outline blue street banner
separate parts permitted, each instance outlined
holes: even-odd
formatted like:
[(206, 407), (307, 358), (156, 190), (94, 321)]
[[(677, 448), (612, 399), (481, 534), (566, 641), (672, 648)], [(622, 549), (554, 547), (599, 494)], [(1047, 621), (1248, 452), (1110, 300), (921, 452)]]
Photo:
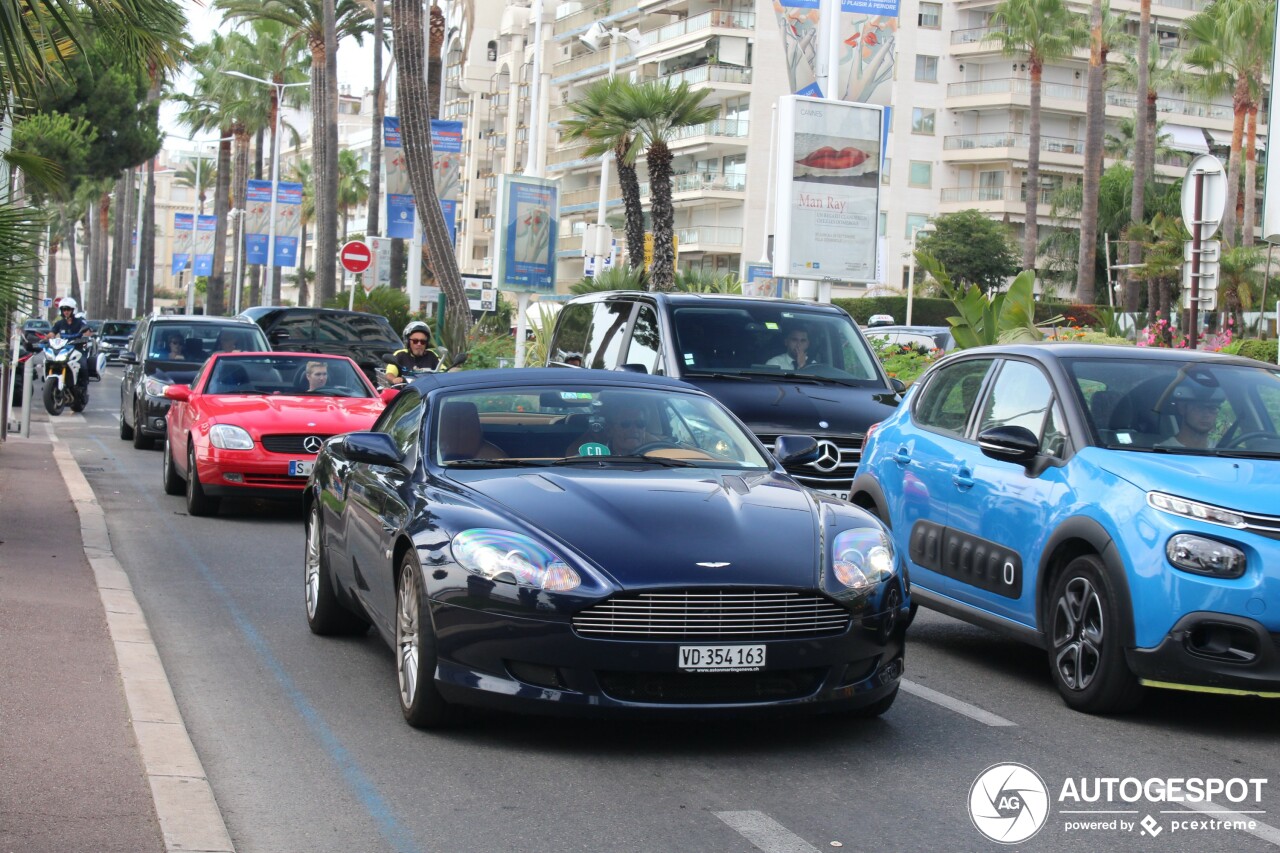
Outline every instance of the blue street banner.
[(298, 249), (301, 233), (301, 208), (303, 197), (303, 187), (302, 183), (280, 182), (277, 186), (277, 203), (275, 253), (272, 266), (296, 268), (298, 261)]
[(462, 150), (463, 124), (457, 121), (432, 120), (433, 177), (435, 187), (449, 233), (451, 243), (456, 243), (457, 200), (460, 186), (461, 154)]
[(559, 210), (559, 186), (557, 181), (518, 175), (502, 175), (500, 181), (496, 220), (498, 225), (495, 282), (499, 290), (513, 292), (552, 293), (555, 287), (556, 256)]
[(265, 265), (267, 261), (268, 232), (272, 194), (270, 181), (250, 179), (247, 183), (245, 198), (244, 231), (245, 247), (245, 262), (249, 264)]
[(782, 297), (782, 281), (773, 277), (771, 263), (748, 263), (746, 267), (746, 279), (743, 285), (743, 295), (755, 297)]
[(199, 276), (209, 276), (213, 274), (213, 259), (217, 222), (217, 217), (213, 215), (202, 215), (198, 217), (195, 242), (194, 275)]
[[(839, 91), (830, 95), (834, 99), (855, 102), (888, 105), (891, 99), (900, 0), (841, 0), (841, 13), (839, 17), (840, 57)], [(795, 94), (813, 97), (825, 96), (817, 79), (819, 42), (822, 38), (820, 0), (773, 0), (776, 18), (782, 35), (790, 89)]]
[(175, 213), (174, 226), (173, 254), (171, 264), (171, 273), (176, 274), (188, 268), (191, 262), (192, 242), (194, 223), (194, 215), (189, 213)]
[(414, 235), (414, 198), (402, 144), (399, 118), (394, 116), (384, 116), (384, 177), (386, 184), (387, 223), (386, 237), (412, 239)]

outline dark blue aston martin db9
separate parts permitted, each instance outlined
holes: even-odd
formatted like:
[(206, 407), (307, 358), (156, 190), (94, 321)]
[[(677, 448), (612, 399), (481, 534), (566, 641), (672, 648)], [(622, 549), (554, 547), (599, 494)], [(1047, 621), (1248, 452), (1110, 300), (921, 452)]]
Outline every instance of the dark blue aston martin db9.
[(306, 611), (311, 630), (319, 634), (362, 633), (372, 623), (395, 651), (401, 708), (410, 725), (430, 728), (447, 722), (458, 704), (532, 711), (706, 713), (788, 708), (850, 711), (870, 717), (887, 711), (899, 690), (909, 598), (901, 560), (880, 522), (856, 507), (799, 486), (782, 467), (818, 453), (812, 437), (784, 436), (775, 444), (776, 459), (715, 399), (677, 380), (615, 372), (530, 369), (443, 374), (419, 379), (392, 401), (371, 430), (330, 439), (317, 458), (306, 493)]

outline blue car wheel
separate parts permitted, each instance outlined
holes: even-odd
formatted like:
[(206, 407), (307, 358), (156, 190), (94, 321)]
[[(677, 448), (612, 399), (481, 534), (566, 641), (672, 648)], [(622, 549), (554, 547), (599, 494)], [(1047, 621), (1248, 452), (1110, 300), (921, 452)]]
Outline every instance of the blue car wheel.
[(1141, 701), (1143, 689), (1126, 664), (1121, 639), (1125, 632), (1120, 628), (1126, 615), (1119, 613), (1102, 563), (1095, 555), (1083, 555), (1072, 560), (1056, 579), (1047, 611), (1050, 667), (1056, 686), (1069, 706), (1090, 713), (1119, 713), (1133, 709)]

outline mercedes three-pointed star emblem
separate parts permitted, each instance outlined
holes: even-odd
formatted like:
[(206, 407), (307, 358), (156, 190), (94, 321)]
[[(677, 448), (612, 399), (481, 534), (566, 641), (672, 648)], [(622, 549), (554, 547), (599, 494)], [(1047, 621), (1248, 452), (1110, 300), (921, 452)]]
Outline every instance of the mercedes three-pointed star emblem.
[(318, 453), (321, 448), (324, 440), (318, 436), (312, 435), (303, 438), (303, 447), (306, 452), (311, 453)]
[(833, 441), (823, 439), (818, 442), (819, 448), (818, 456), (811, 464), (817, 469), (825, 473), (829, 473), (837, 469), (840, 463), (841, 454), (839, 448)]

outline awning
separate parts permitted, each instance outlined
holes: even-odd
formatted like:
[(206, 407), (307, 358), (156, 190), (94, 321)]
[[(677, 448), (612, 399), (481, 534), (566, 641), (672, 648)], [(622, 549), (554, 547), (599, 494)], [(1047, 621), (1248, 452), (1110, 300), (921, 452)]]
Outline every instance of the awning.
[(1156, 132), (1168, 137), (1166, 144), (1171, 148), (1176, 150), (1199, 154), (1209, 154), (1209, 148), (1205, 138), (1205, 132), (1199, 128), (1175, 124), (1163, 124)]
[(1207, 133), (1213, 145), (1228, 148), (1230, 147), (1232, 139), (1232, 132), (1211, 129), (1207, 129)]

